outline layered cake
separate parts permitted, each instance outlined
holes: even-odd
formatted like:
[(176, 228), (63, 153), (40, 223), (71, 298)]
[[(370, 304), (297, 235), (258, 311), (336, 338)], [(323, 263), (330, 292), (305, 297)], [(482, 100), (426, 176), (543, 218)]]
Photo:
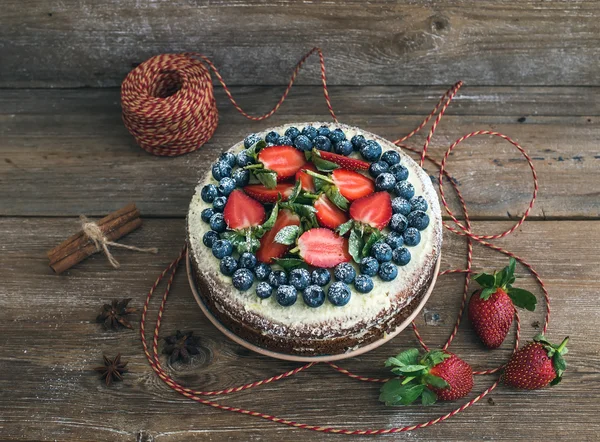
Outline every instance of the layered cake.
[(225, 327), (244, 340), (265, 349), (290, 355), (317, 356), (341, 354), (379, 340), (396, 329), (409, 315), (431, 284), (441, 249), (442, 236), (441, 215), (436, 193), (427, 174), (408, 156), (391, 143), (371, 133), (341, 124), (327, 123), (296, 123), (249, 135), (217, 158), (199, 183), (190, 205), (187, 221), (187, 233), (191, 266), (199, 295), (206, 307)]

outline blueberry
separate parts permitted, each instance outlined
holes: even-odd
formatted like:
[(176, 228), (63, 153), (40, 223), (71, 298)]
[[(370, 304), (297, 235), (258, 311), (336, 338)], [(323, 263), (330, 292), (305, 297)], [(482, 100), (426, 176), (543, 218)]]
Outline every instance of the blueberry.
[(289, 283), (298, 290), (304, 290), (309, 285), (310, 281), (310, 273), (305, 269), (299, 268), (291, 270), (289, 278)]
[(392, 199), (392, 209), (393, 213), (397, 213), (401, 214), (405, 216), (409, 214), (412, 209), (411, 210), (411, 205), (409, 201), (405, 199), (400, 197), (395, 197), (397, 198)]
[(377, 176), (375, 182), (375, 186), (377, 190), (382, 191), (387, 191), (393, 189), (396, 183), (396, 179), (391, 173), (385, 172)]
[(389, 167), (389, 172), (393, 174), (396, 179), (396, 181), (403, 181), (407, 179), (409, 175), (409, 172), (407, 168), (401, 164), (395, 164), (395, 165)]
[(233, 251), (233, 247), (231, 242), (227, 240), (218, 240), (213, 243), (212, 248), (212, 252), (214, 256), (218, 259), (222, 259), (226, 256), (230, 256)]
[(393, 251), (392, 259), (394, 263), (395, 263), (400, 266), (404, 266), (408, 264), (409, 263), (411, 259), (411, 255), (410, 251), (406, 248), (405, 247), (401, 247)]
[(201, 197), (203, 201), (211, 204), (218, 195), (218, 192), (217, 187), (213, 184), (207, 184), (202, 188), (201, 193)]
[(264, 282), (259, 282), (256, 287), (256, 295), (260, 298), (265, 299), (270, 297), (272, 293), (273, 287), (266, 282), (262, 281)]
[(211, 229), (219, 233), (224, 232), (226, 229), (226, 224), (224, 220), (223, 214), (219, 213), (215, 213), (211, 218), (209, 222)]
[(387, 163), (383, 161), (380, 161), (372, 163), (371, 164), (369, 168), (369, 172), (372, 177), (376, 177), (388, 171), (389, 167), (388, 163)]
[(332, 144), (329, 138), (319, 135), (313, 140), (314, 147), (320, 150), (330, 152), (332, 147)]
[(203, 244), (211, 249), (214, 243), (215, 242), (220, 239), (218, 233), (212, 230), (207, 232), (203, 235)]
[(415, 190), (413, 185), (407, 181), (398, 181), (394, 189), (396, 194), (399, 196), (409, 200), (414, 196)]
[(334, 130), (329, 134), (329, 138), (333, 143), (337, 143), (346, 139), (345, 133), (340, 129), (338, 128)]
[(381, 241), (374, 244), (371, 249), (371, 256), (375, 258), (378, 262), (382, 263), (383, 262), (387, 262), (391, 261), (392, 257), (392, 248), (386, 243)]
[(256, 276), (257, 280), (262, 281), (266, 280), (270, 274), (271, 270), (270, 266), (266, 264), (261, 262), (262, 263), (258, 263), (254, 269), (254, 272)]
[(239, 168), (233, 172), (232, 177), (237, 187), (243, 187), (249, 184), (250, 174), (249, 170), (246, 170)]
[(310, 285), (304, 290), (303, 295), (303, 299), (306, 305), (310, 307), (316, 308), (321, 306), (325, 300), (325, 294), (323, 289), (317, 285)]
[(236, 182), (232, 178), (228, 177), (223, 177), (219, 182), (218, 190), (221, 195), (225, 196), (229, 196), (236, 186)]
[(269, 144), (276, 144), (280, 136), (277, 132), (273, 131), (270, 131), (265, 137), (265, 142)]
[(368, 161), (372, 162), (376, 161), (380, 158), (382, 151), (381, 145), (375, 141), (369, 140), (360, 148), (360, 152), (364, 158)]
[(420, 233), (417, 229), (413, 227), (410, 227), (403, 233), (405, 245), (410, 246), (415, 246), (419, 244), (421, 237)]
[(354, 150), (358, 150), (363, 146), (365, 145), (367, 141), (363, 135), (354, 135), (351, 139), (352, 147), (353, 145)]
[(225, 152), (221, 154), (219, 162), (220, 161), (222, 161), (228, 164), (233, 168), (236, 164), (236, 155), (230, 152)]
[(227, 202), (227, 198), (224, 196), (218, 196), (213, 202), (213, 207), (215, 212), (222, 212)]
[(232, 172), (232, 167), (227, 163), (222, 161), (218, 161), (212, 165), (212, 175), (215, 180), (219, 181), (225, 177), (230, 177)]
[(252, 253), (248, 252), (245, 252), (241, 254), (239, 261), (240, 268), (246, 268), (251, 270), (255, 268), (257, 264), (257, 260), (256, 256)]
[(317, 132), (319, 136), (329, 137), (329, 136), (331, 132), (328, 126), (324, 126), (324, 125), (317, 129)]
[(351, 142), (347, 140), (343, 140), (334, 144), (334, 152), (340, 155), (348, 156), (349, 155), (353, 152), (353, 148)]
[(244, 140), (244, 147), (247, 149), (251, 147), (258, 142), (262, 140), (261, 136), (255, 133), (251, 134), (249, 134)]
[(285, 136), (289, 137), (291, 140), (295, 140), (295, 139), (299, 134), (300, 136), (300, 131), (295, 127), (291, 126), (293, 127), (289, 127), (285, 132)]
[(297, 300), (297, 289), (290, 285), (282, 285), (277, 288), (276, 299), (279, 304), (283, 306), (290, 306), (294, 304)]
[(236, 271), (238, 267), (238, 263), (234, 257), (230, 256), (224, 256), (220, 263), (220, 269), (221, 273), (227, 276), (231, 276)]
[(317, 129), (312, 126), (307, 126), (303, 128), (301, 133), (307, 137), (312, 141), (313, 140), (318, 136), (318, 132)]
[(379, 264), (377, 260), (372, 257), (366, 257), (361, 259), (360, 266), (361, 273), (368, 276), (372, 276), (376, 275), (379, 268)]
[(288, 279), (286, 274), (285, 271), (280, 270), (276, 270), (271, 272), (268, 277), (268, 283), (274, 287), (278, 287), (281, 285), (287, 284)]
[(393, 250), (403, 246), (404, 242), (404, 240), (402, 234), (394, 231), (392, 231), (386, 236), (385, 241)]
[(334, 271), (334, 275), (337, 280), (349, 284), (353, 282), (356, 276), (356, 272), (353, 266), (349, 263), (340, 263), (335, 267)]
[(237, 165), (240, 167), (244, 167), (253, 163), (254, 159), (250, 156), (246, 150), (245, 150), (238, 152), (237, 156), (236, 161), (237, 159)]
[(279, 137), (276, 144), (282, 146), (293, 146), (293, 140), (289, 137), (284, 135)]
[(407, 228), (408, 226), (408, 222), (407, 218), (403, 215), (399, 213), (395, 213), (392, 217), (389, 224), (391, 230), (400, 233), (404, 232)]
[(349, 301), (351, 296), (351, 291), (345, 283), (340, 281), (332, 283), (327, 292), (327, 297), (332, 304), (336, 306), (342, 306), (346, 305)]
[(305, 151), (309, 151), (312, 149), (313, 145), (312, 141), (305, 135), (301, 134), (294, 140), (294, 145), (298, 150)]
[(204, 222), (209, 223), (210, 219), (215, 212), (214, 211), (212, 208), (207, 208), (201, 211), (201, 218)]
[(366, 293), (370, 292), (373, 288), (374, 286), (373, 281), (371, 277), (366, 275), (358, 275), (355, 280), (354, 285), (354, 286), (359, 293)]
[(391, 281), (397, 277), (398, 270), (396, 265), (390, 262), (384, 262), (380, 267), (378, 273), (379, 277), (384, 281)]
[(318, 268), (314, 270), (313, 271), (311, 275), (311, 280), (312, 284), (315, 284), (320, 286), (324, 286), (328, 284), (331, 278), (331, 276), (328, 270), (323, 268)]
[(232, 283), (235, 288), (242, 291), (246, 291), (252, 286), (254, 278), (253, 274), (249, 269), (242, 268), (235, 271), (232, 277)]
[(386, 162), (389, 166), (392, 166), (400, 163), (401, 159), (400, 154), (397, 152), (393, 150), (389, 150), (385, 152), (384, 152), (381, 158), (381, 160)]
[(412, 212), (407, 216), (409, 227), (413, 227), (421, 231), (427, 228), (430, 222), (429, 216), (425, 212), (418, 210)]
[(417, 196), (412, 198), (411, 198), (410, 202), (411, 210), (414, 211), (421, 211), (425, 212), (428, 208), (428, 204), (426, 200), (421, 196)]

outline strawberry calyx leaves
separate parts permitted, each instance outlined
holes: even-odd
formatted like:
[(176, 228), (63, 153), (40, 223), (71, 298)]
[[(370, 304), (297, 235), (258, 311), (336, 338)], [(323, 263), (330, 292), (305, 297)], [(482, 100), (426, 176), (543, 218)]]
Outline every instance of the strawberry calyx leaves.
[(262, 225), (249, 227), (244, 229), (229, 230), (222, 233), (222, 238), (229, 240), (240, 254), (247, 252), (255, 253), (260, 246), (260, 238), (268, 231), (273, 228), (278, 215), (279, 205), (277, 202), (273, 207), (269, 216), (267, 219)]
[(247, 155), (253, 159), (254, 163), (246, 166), (242, 169), (250, 170), (255, 177), (266, 187), (269, 189), (274, 189), (277, 185), (277, 173), (269, 169), (266, 169), (262, 163), (258, 162), (258, 152), (267, 146), (265, 140), (261, 140), (256, 143), (246, 150)]
[(384, 237), (381, 231), (369, 225), (350, 219), (350, 220), (340, 225), (336, 230), (339, 235), (343, 236), (350, 232), (348, 240), (348, 250), (353, 259), (356, 263), (360, 263), (361, 259), (367, 256), (369, 256), (372, 246)]
[(321, 193), (325, 193), (329, 200), (341, 210), (346, 211), (349, 209), (350, 202), (342, 195), (330, 177), (310, 170), (305, 170), (305, 172), (313, 178), (313, 181), (316, 191)]
[(391, 367), (391, 372), (401, 377), (388, 380), (381, 388), (379, 400), (387, 406), (394, 406), (409, 405), (420, 397), (422, 405), (430, 405), (436, 402), (437, 394), (428, 387), (443, 389), (451, 387), (443, 378), (430, 373), (431, 369), (452, 356), (441, 350), (435, 350), (427, 352), (423, 355), (415, 348), (404, 351), (396, 356), (388, 358), (385, 362), (385, 367)]
[(305, 154), (307, 161), (311, 161), (319, 171), (324, 172), (330, 172), (336, 169), (341, 167), (341, 166), (331, 161), (322, 158), (319, 150), (313, 148), (312, 151), (306, 151)]
[(499, 289), (505, 291), (511, 299), (515, 306), (531, 311), (535, 310), (537, 302), (535, 295), (524, 289), (516, 288), (512, 286), (516, 279), (514, 274), (516, 266), (516, 260), (511, 256), (508, 266), (499, 271), (495, 271), (493, 274), (483, 273), (476, 274), (472, 277), (482, 288), (480, 296), (483, 300), (486, 300)]
[(566, 361), (564, 357), (568, 352), (566, 345), (568, 343), (569, 337), (564, 338), (560, 345), (555, 345), (548, 341), (543, 334), (538, 334), (532, 339), (537, 343), (541, 344), (548, 354), (548, 357), (552, 359), (554, 369), (556, 373), (556, 377), (551, 381), (550, 385), (554, 386), (562, 381), (562, 376), (567, 367)]

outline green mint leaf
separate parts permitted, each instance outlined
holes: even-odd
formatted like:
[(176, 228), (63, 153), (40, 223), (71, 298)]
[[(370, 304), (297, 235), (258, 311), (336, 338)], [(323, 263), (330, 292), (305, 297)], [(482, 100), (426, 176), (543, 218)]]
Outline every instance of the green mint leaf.
[(291, 225), (282, 228), (275, 236), (274, 241), (280, 244), (289, 245), (294, 244), (299, 235), (300, 231), (300, 227), (295, 225)]
[(497, 289), (494, 287), (487, 287), (483, 289), (480, 295), (481, 298), (485, 300), (489, 299), (490, 296), (495, 293)]
[(269, 189), (274, 189), (277, 184), (277, 174), (274, 172), (267, 169), (251, 169), (254, 175), (263, 185)]
[(363, 242), (362, 237), (358, 234), (356, 229), (352, 229), (349, 239), (349, 253), (353, 258), (355, 262), (360, 263), (361, 257), (361, 253), (363, 246)]
[(437, 398), (436, 394), (434, 392), (427, 388), (425, 388), (422, 393), (421, 396), (421, 401), (424, 406), (432, 405), (436, 402)]
[(405, 366), (397, 367), (397, 368), (401, 373), (405, 373), (406, 374), (419, 372), (423, 370), (429, 368), (425, 365), (403, 365)]
[(342, 196), (337, 187), (333, 186), (328, 186), (325, 191), (326, 196), (330, 199), (332, 203), (342, 210), (347, 211), (349, 207), (349, 201), (343, 196)]
[(311, 161), (312, 157), (312, 151), (304, 151), (304, 155), (307, 161)]
[(486, 288), (489, 287), (494, 287), (495, 285), (495, 280), (494, 275), (492, 275), (484, 273), (480, 273), (480, 274), (475, 275), (471, 278), (475, 281), (482, 287)]
[(413, 348), (404, 351), (396, 356), (396, 359), (400, 361), (402, 365), (414, 365), (418, 364), (419, 352), (418, 348)]
[(440, 388), (448, 388), (449, 386), (448, 382), (446, 381), (442, 378), (431, 374), (428, 374), (423, 377), (423, 381), (427, 384), (433, 386), (431, 387)]
[(266, 143), (264, 140), (260, 140), (252, 146), (251, 147), (247, 149), (247, 154), (256, 160), (258, 152), (265, 147), (266, 147)]
[(340, 225), (336, 230), (336, 231), (340, 236), (344, 236), (353, 226), (354, 222), (351, 218), (350, 220)]
[(301, 259), (297, 258), (280, 258), (278, 259), (274, 259), (274, 262), (287, 271), (297, 268), (306, 268), (307, 264)]
[(319, 151), (314, 148), (312, 152), (311, 160), (317, 169), (322, 172), (330, 172), (340, 167), (340, 166), (330, 161), (321, 158)]
[(264, 235), (265, 232), (271, 230), (273, 227), (278, 216), (279, 210), (279, 203), (276, 203), (273, 207), (270, 214), (269, 218), (263, 223), (259, 230), (261, 231), (261, 232), (260, 236)]
[(291, 203), (294, 203), (300, 194), (301, 190), (302, 190), (301, 185), (301, 181), (297, 181), (289, 198), (288, 197), (288, 201)]
[(362, 250), (362, 257), (368, 256), (370, 253), (372, 246), (380, 240), (382, 236), (380, 232), (378, 231), (373, 231), (369, 236)]
[(512, 287), (508, 289), (508, 294), (512, 301), (515, 306), (526, 309), (530, 311), (534, 311), (536, 307), (537, 301), (536, 297), (530, 292), (526, 290), (517, 288), (512, 288)]
[(236, 249), (239, 254), (241, 254), (245, 252), (249, 252), (253, 253), (257, 251), (260, 246), (260, 241), (254, 237), (251, 237), (250, 239), (239, 241), (236, 245)]

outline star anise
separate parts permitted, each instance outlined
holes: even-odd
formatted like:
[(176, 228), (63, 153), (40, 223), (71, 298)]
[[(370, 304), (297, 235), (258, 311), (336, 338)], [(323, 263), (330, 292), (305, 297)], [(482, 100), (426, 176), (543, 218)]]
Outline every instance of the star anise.
[(122, 362), (120, 352), (113, 360), (103, 355), (103, 359), (104, 365), (93, 369), (101, 374), (100, 378), (105, 380), (106, 386), (110, 386), (113, 381), (122, 381), (123, 379), (122, 375), (128, 371), (126, 368), (127, 362)]
[(125, 327), (131, 329), (133, 328), (129, 321), (125, 317), (137, 311), (135, 308), (127, 307), (128, 304), (131, 300), (131, 298), (119, 301), (115, 299), (111, 304), (104, 304), (102, 311), (97, 317), (97, 323), (103, 323), (106, 329), (110, 328), (115, 330), (121, 327)]
[(177, 330), (175, 335), (164, 338), (166, 344), (163, 349), (163, 353), (169, 355), (169, 362), (173, 363), (181, 359), (184, 362), (188, 362), (190, 358), (190, 355), (196, 355), (200, 353), (200, 338), (193, 335), (193, 331), (186, 332), (182, 333), (181, 331)]

